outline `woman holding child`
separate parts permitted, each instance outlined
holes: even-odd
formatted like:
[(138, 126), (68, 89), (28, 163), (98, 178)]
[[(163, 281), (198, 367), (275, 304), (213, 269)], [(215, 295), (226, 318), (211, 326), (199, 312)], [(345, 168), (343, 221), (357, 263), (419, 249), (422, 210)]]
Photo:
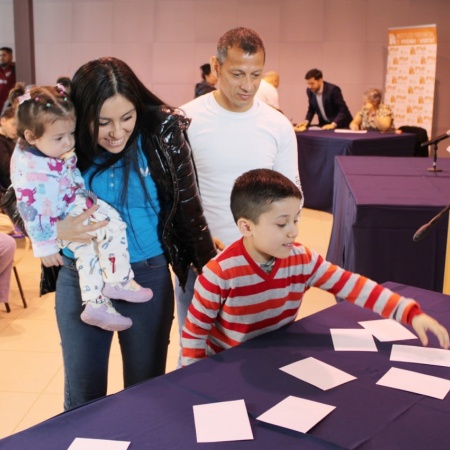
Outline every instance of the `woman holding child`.
[[(75, 133), (79, 167), (87, 187), (118, 210), (126, 224), (131, 264), (137, 283), (153, 290), (154, 296), (151, 301), (138, 304), (113, 300), (115, 308), (133, 321), (132, 327), (118, 334), (123, 360), (124, 386), (129, 386), (164, 373), (170, 332), (174, 309), (173, 289), (168, 263), (183, 285), (191, 262), (198, 271), (215, 255), (215, 250), (203, 213), (197, 189), (190, 149), (185, 139), (185, 131), (190, 123), (149, 91), (124, 62), (114, 58), (101, 58), (84, 64), (75, 74), (72, 80), (71, 96), (77, 113), (77, 123)], [(113, 333), (94, 327), (87, 326), (80, 320), (81, 298), (77, 270), (70, 254), (64, 254), (64, 264), (59, 273), (56, 290), (56, 312), (62, 345), (65, 375), (65, 410), (105, 395), (107, 391), (108, 362)], [(104, 225), (104, 222), (88, 225), (83, 224), (93, 211), (94, 206), (78, 217), (68, 217), (58, 223), (58, 238), (87, 243), (92, 239), (88, 233)]]

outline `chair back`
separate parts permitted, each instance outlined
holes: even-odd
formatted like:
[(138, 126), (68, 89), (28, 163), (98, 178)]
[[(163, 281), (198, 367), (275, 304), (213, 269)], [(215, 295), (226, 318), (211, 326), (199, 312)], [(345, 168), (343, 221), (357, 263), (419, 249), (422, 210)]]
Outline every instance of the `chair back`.
[(414, 134), (416, 139), (415, 141), (414, 156), (419, 157), (428, 157), (429, 155), (428, 151), (428, 147), (421, 147), (421, 144), (428, 141), (427, 131), (423, 128), (416, 126), (402, 126), (398, 128), (403, 132)]

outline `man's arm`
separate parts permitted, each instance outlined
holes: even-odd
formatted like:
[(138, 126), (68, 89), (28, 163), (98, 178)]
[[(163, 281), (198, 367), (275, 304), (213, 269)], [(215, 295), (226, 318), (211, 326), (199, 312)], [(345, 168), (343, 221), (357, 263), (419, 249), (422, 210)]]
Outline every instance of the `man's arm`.
[(335, 111), (335, 116), (332, 121), (336, 124), (338, 128), (347, 128), (352, 119), (352, 116), (344, 99), (341, 90), (338, 86), (334, 86), (330, 92), (330, 100), (333, 106), (333, 110)]
[(305, 117), (305, 121), (309, 122), (305, 125), (307, 125), (311, 123), (314, 116), (317, 112), (318, 107), (317, 106), (317, 102), (315, 98), (315, 95), (309, 90), (311, 89), (307, 89), (308, 103), (308, 109)]
[(279, 130), (279, 137), (277, 141), (278, 148), (274, 163), (273, 169), (281, 173), (291, 180), (300, 188), (301, 184), (299, 175), (298, 164), (298, 154), (297, 141), (295, 131), (287, 119), (283, 121), (283, 125)]

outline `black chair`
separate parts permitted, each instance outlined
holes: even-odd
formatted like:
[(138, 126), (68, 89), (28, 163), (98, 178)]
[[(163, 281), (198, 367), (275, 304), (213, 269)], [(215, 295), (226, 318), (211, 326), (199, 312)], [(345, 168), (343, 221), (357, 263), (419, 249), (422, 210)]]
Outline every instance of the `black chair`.
[(429, 157), (428, 147), (421, 147), (421, 144), (428, 141), (427, 131), (423, 128), (416, 126), (402, 126), (398, 129), (406, 133), (411, 133), (415, 135), (415, 141), (414, 156), (419, 157)]

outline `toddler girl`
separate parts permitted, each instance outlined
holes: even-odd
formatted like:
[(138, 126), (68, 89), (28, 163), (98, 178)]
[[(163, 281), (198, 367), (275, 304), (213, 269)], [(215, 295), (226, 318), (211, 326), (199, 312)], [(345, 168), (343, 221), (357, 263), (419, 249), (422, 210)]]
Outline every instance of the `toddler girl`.
[[(11, 160), (11, 179), (17, 196), (17, 206), (33, 245), (34, 256), (41, 258), (45, 266), (62, 265), (62, 258), (58, 249), (66, 247), (74, 253), (79, 274), (82, 300), (85, 307), (80, 317), (85, 323), (111, 331), (121, 331), (131, 327), (132, 320), (118, 313), (109, 299), (119, 299), (136, 303), (146, 302), (153, 297), (152, 289), (140, 287), (134, 280), (134, 275), (130, 266), (126, 233), (126, 226), (115, 209), (95, 196), (92, 192), (86, 191), (84, 181), (76, 166), (77, 158), (74, 152), (74, 136), (76, 120), (74, 107), (62, 84), (55, 87), (46, 86), (32, 88), (19, 98), (19, 105), (16, 114), (18, 141)], [(89, 244), (57, 240), (57, 222), (68, 215), (77, 216), (94, 204), (98, 204), (99, 208), (91, 217), (90, 221), (109, 220), (108, 225), (91, 233), (94, 238)]]

